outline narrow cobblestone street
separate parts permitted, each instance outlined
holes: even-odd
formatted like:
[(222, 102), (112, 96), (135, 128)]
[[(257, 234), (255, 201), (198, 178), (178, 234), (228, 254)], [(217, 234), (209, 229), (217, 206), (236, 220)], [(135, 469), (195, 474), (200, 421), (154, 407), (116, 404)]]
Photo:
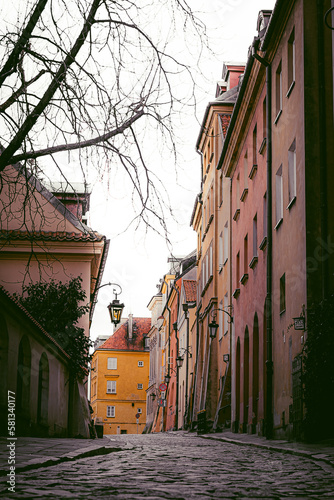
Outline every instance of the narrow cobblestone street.
[(18, 473), (15, 494), (8, 494), (4, 477), (1, 478), (2, 498), (16, 498), (35, 499), (40, 498), (107, 499), (111, 498), (128, 499), (145, 498), (149, 500), (165, 498), (174, 499), (213, 498), (264, 498), (269, 499), (292, 498), (334, 498), (334, 469), (329, 465), (303, 457), (251, 447), (204, 439), (196, 435), (183, 433), (168, 433), (168, 434), (112, 436), (112, 443), (123, 450), (100, 456), (83, 458), (53, 466)]

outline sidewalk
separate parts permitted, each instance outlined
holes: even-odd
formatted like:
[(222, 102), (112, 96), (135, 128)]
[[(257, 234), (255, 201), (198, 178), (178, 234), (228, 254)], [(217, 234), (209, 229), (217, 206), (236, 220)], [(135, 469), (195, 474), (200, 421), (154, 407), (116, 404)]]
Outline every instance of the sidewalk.
[[(99, 439), (50, 438), (19, 437), (15, 440), (8, 438), (0, 437), (0, 477), (7, 474), (10, 466), (8, 460), (15, 456), (15, 470), (16, 472), (54, 465), (63, 462), (91, 456), (101, 455), (121, 450), (117, 445), (116, 440), (107, 438)], [(10, 443), (15, 443), (15, 448), (13, 444), (9, 448)]]
[(238, 434), (227, 431), (219, 433), (201, 434), (199, 437), (236, 444), (263, 448), (274, 451), (278, 451), (283, 453), (287, 453), (299, 456), (304, 456), (315, 460), (319, 460), (331, 465), (334, 467), (334, 441), (317, 444), (311, 444), (299, 442), (291, 442), (284, 440), (269, 440), (264, 437), (260, 437), (256, 435), (242, 434)]

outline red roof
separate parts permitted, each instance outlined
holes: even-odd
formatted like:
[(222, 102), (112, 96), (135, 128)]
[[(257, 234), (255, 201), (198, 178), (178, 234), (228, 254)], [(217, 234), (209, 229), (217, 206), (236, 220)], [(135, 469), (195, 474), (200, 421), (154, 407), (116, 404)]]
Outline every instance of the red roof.
[(184, 287), (186, 299), (187, 302), (194, 302), (196, 301), (197, 289), (197, 284), (195, 280), (183, 280)]
[(148, 333), (151, 327), (151, 318), (135, 318), (135, 316), (132, 320), (132, 337), (130, 340), (128, 333), (128, 326), (129, 322), (128, 320), (117, 329), (111, 337), (110, 337), (97, 349), (131, 350), (132, 351), (145, 351), (145, 343), (144, 338)]
[(230, 122), (231, 116), (230, 114), (220, 114), (220, 116), (222, 128), (223, 134), (225, 138), (226, 136), (227, 130)]

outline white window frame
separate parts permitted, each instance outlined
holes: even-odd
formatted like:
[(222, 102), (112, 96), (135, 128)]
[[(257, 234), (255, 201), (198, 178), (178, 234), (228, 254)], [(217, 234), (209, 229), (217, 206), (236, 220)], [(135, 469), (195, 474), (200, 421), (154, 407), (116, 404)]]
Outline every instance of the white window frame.
[(143, 390), (143, 384), (141, 383), (137, 383), (137, 390)]
[(110, 380), (108, 380), (107, 383), (107, 393), (110, 394), (116, 394), (116, 381)]
[(115, 418), (115, 406), (107, 406), (107, 418)]
[(117, 358), (115, 357), (108, 357), (107, 365), (107, 369), (110, 370), (117, 370)]
[(139, 360), (138, 363), (138, 367), (144, 367), (144, 361)]
[(138, 414), (142, 414), (142, 408), (137, 408), (137, 412)]

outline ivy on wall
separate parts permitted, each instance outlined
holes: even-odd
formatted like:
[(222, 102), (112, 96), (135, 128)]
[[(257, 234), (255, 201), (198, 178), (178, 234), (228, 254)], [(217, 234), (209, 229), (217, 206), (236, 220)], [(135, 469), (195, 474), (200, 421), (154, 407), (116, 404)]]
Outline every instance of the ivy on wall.
[(92, 343), (86, 335), (84, 329), (77, 326), (78, 320), (89, 311), (89, 305), (84, 305), (86, 294), (82, 287), (82, 277), (71, 278), (67, 283), (59, 282), (52, 280), (48, 282), (40, 282), (32, 283), (23, 287), (23, 295), (19, 296), (15, 293), (16, 298), (40, 324), (59, 344), (71, 358), (70, 370), (74, 377), (82, 378), (86, 375), (86, 370), (91, 359), (89, 352)]
[(317, 441), (322, 439), (334, 437), (334, 294), (328, 298), (320, 301), (308, 309), (307, 320), (307, 338), (305, 344), (304, 369), (303, 379), (304, 383), (304, 398), (306, 409), (305, 422), (305, 438), (309, 441)]

